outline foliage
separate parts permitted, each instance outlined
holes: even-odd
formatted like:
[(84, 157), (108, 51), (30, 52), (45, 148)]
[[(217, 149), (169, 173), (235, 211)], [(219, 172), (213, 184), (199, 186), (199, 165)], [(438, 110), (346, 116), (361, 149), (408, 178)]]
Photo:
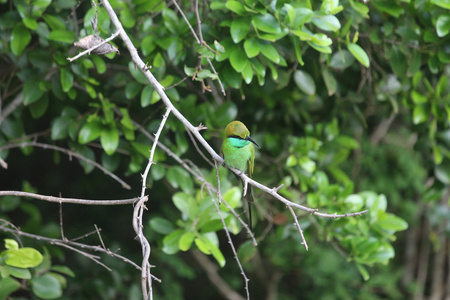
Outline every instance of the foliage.
[[(444, 199), (450, 183), (450, 62), (448, 2), (443, 0), (423, 1), (371, 1), (367, 4), (353, 0), (295, 1), (234, 0), (205, 2), (196, 7), (182, 0), (181, 13), (175, 5), (159, 1), (115, 1), (110, 1), (132, 42), (177, 109), (193, 124), (203, 124), (209, 128), (201, 133), (218, 151), (226, 124), (235, 118), (244, 121), (261, 148), (257, 154), (254, 178), (269, 187), (285, 185), (279, 192), (291, 201), (329, 213), (342, 214), (369, 209), (366, 215), (335, 220), (296, 213), (311, 248), (306, 252), (285, 205), (262, 192), (255, 191), (257, 212), (256, 237), (261, 244), (255, 249), (243, 234), (242, 225), (225, 205), (218, 208), (238, 248), (239, 257), (252, 278), (263, 273), (256, 260), (262, 258), (265, 268), (286, 278), (304, 279), (315, 288), (302, 297), (325, 299), (332, 296), (366, 298), (370, 286), (385, 286), (381, 294), (396, 297), (401, 293), (391, 285), (399, 280), (396, 264), (387, 266), (404, 247), (394, 243), (399, 233), (415, 223), (415, 199), (430, 205), (429, 215), (437, 215), (435, 207), (448, 207), (450, 200)], [(28, 179), (39, 192), (87, 198), (123, 198), (139, 194), (140, 175), (146, 166), (152, 142), (144, 132), (156, 132), (164, 107), (159, 94), (134, 64), (119, 37), (111, 41), (121, 52), (104, 55), (87, 55), (70, 62), (66, 59), (78, 53), (73, 42), (96, 32), (92, 25), (97, 21), (98, 34), (105, 39), (116, 31), (102, 5), (72, 0), (42, 1), (3, 0), (0, 18), (0, 41), (1, 65), (0, 158), (9, 163), (8, 169), (0, 171), (1, 189), (20, 189)], [(157, 149), (147, 185), (150, 197), (145, 231), (152, 245), (151, 264), (157, 266), (155, 273), (164, 282), (155, 286), (155, 294), (174, 300), (188, 294), (187, 280), (204, 283), (204, 274), (190, 260), (189, 253), (198, 250), (213, 257), (232, 287), (240, 292), (243, 281), (223, 235), (223, 224), (213, 202), (216, 196), (207, 194), (202, 180), (216, 185), (216, 171), (201, 158), (182, 123), (170, 115), (160, 140), (169, 150)], [(132, 238), (123, 210), (87, 209), (78, 208), (64, 214), (73, 222), (77, 213), (93, 217), (66, 225), (65, 229), (75, 236), (91, 231), (92, 223), (103, 223), (102, 234), (137, 261), (141, 252), (129, 242)], [(0, 218), (20, 220), (17, 215), (29, 215), (28, 226), (21, 228), (45, 234), (58, 216), (55, 207), (43, 217), (46, 204), (1, 200)], [(131, 280), (125, 273), (134, 272), (111, 261), (118, 271), (112, 275), (100, 275), (97, 281), (85, 283), (84, 298), (128, 296), (137, 291), (124, 288)], [(244, 212), (241, 189), (225, 168), (219, 168), (222, 197), (235, 211)], [(90, 160), (79, 160), (81, 169), (66, 161), (62, 152), (48, 153), (30, 145), (37, 141), (65, 148)], [(94, 160), (132, 185), (132, 193), (121, 190), (119, 185), (99, 172), (90, 161)], [(351, 265), (344, 276), (355, 289), (348, 292), (345, 279), (336, 281), (336, 294), (329, 292), (330, 282)], [(285, 283), (279, 283), (279, 299), (298, 299), (300, 292), (290, 292)], [(84, 266), (70, 263), (64, 254), (51, 255), (73, 269)], [(262, 281), (256, 283), (265, 294), (270, 286)], [(48, 268), (38, 276), (48, 275), (46, 281), (56, 274)], [(332, 246), (351, 263), (340, 261)], [(74, 286), (82, 286), (83, 278), (74, 278)], [(60, 291), (67, 280), (59, 275)], [(196, 298), (215, 295), (212, 289), (204, 294)], [(369, 283), (363, 285), (357, 273)], [(46, 254), (43, 259), (49, 265), (50, 257)], [(10, 104), (14, 112), (5, 114)], [(114, 275), (115, 285), (107, 282)], [(106, 286), (110, 292), (100, 293)], [(183, 159), (182, 165), (173, 156)]]
[[(63, 288), (67, 286), (67, 279), (62, 275), (74, 276), (74, 274), (68, 267), (59, 265), (51, 266), (49, 253), (46, 251), (44, 257), (40, 252), (33, 248), (27, 247), (19, 247), (18, 243), (14, 240), (10, 239), (5, 239), (5, 247), (7, 250), (0, 252), (0, 269), (1, 273), (0, 284), (0, 299), (5, 299), (14, 292), (20, 289), (25, 289), (30, 287), (34, 295), (43, 299), (55, 299), (61, 297)], [(26, 280), (25, 286), (18, 280)]]

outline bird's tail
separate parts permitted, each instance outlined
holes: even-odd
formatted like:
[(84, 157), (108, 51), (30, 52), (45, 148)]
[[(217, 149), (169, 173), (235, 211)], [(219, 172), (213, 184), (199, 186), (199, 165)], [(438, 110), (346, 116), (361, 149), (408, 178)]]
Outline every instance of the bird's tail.
[(245, 198), (248, 203), (248, 207), (249, 221), (249, 225), (250, 231), (254, 231), (252, 229), (252, 221), (251, 206), (254, 201), (252, 193), (252, 190), (251, 185), (248, 185), (247, 190), (247, 194), (246, 192)]

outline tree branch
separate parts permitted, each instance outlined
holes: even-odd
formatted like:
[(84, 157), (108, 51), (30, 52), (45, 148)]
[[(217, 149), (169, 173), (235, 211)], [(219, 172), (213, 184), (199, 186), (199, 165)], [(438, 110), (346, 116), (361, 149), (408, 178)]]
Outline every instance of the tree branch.
[(87, 205), (120, 205), (135, 204), (140, 198), (138, 197), (129, 199), (115, 200), (90, 200), (86, 199), (66, 198), (42, 195), (33, 193), (18, 191), (0, 191), (0, 196), (12, 196), (27, 197), (50, 202), (61, 203), (67, 203)]

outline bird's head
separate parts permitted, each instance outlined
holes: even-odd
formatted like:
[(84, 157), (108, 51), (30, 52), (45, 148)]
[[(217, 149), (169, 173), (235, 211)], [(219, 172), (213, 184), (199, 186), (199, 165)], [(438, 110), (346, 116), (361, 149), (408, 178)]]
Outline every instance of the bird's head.
[(232, 121), (227, 125), (225, 129), (225, 133), (227, 138), (231, 137), (249, 141), (256, 145), (257, 147), (261, 147), (250, 137), (250, 133), (246, 126), (241, 122), (239, 121)]

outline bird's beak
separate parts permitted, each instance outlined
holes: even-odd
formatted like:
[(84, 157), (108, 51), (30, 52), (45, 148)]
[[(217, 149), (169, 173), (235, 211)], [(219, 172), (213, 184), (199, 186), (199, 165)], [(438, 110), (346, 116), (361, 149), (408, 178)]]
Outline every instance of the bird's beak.
[(257, 146), (258, 148), (262, 148), (249, 136), (248, 136), (244, 139), (250, 141), (251, 142)]

